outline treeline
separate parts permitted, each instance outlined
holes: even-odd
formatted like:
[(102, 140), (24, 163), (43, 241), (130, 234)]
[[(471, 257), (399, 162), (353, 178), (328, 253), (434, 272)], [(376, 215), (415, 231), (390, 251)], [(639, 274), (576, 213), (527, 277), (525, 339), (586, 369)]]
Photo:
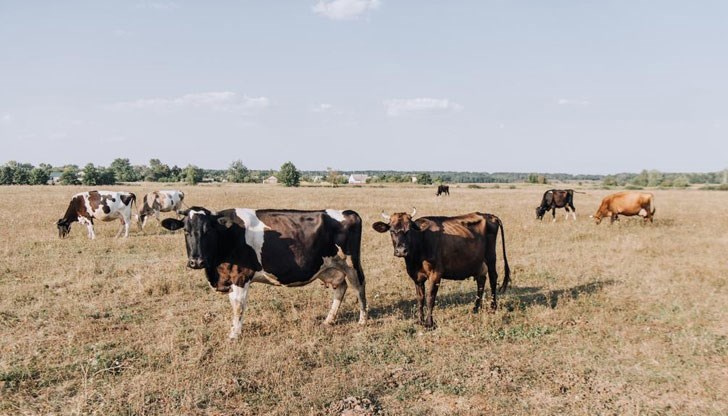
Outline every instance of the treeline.
[[(555, 173), (513, 172), (467, 172), (445, 171), (402, 171), (380, 170), (361, 170), (348, 172), (354, 174), (365, 174), (369, 176), (369, 182), (375, 183), (380, 182), (388, 183), (411, 182), (411, 178), (426, 174), (431, 178), (432, 182), (453, 183), (515, 183), (530, 182), (537, 183), (538, 179), (533, 178), (543, 177), (548, 181), (569, 181), (590, 180), (597, 181), (602, 179), (604, 175), (595, 175)], [(328, 177), (331, 171), (302, 171), (303, 177)]]
[(37, 165), (9, 161), (0, 167), (0, 185), (25, 185), (56, 184), (73, 185), (82, 184), (91, 186), (102, 185), (112, 185), (118, 182), (184, 182), (190, 184), (206, 182), (260, 183), (273, 176), (286, 186), (297, 186), (301, 182), (327, 182), (333, 184), (345, 184), (350, 173), (368, 175), (367, 183), (411, 183), (415, 177), (417, 184), (426, 185), (434, 183), (537, 183), (544, 184), (556, 181), (601, 181), (604, 186), (651, 187), (686, 187), (692, 184), (728, 184), (728, 169), (719, 172), (699, 173), (665, 173), (655, 170), (644, 170), (639, 173), (621, 173), (613, 175), (600, 175), (553, 173), (497, 172), (411, 171), (371, 170), (341, 172), (330, 167), (325, 170), (300, 171), (290, 162), (285, 163), (277, 170), (250, 170), (239, 160), (233, 161), (227, 169), (203, 169), (191, 164), (183, 168), (176, 165), (170, 166), (157, 159), (151, 159), (147, 165), (132, 165), (128, 158), (117, 158), (107, 167), (89, 163), (83, 167), (68, 165), (56, 167), (43, 163)]

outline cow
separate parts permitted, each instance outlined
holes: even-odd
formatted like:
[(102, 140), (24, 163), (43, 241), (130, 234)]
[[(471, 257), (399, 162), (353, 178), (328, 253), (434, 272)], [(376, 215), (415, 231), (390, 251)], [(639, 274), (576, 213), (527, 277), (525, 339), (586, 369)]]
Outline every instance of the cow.
[(132, 205), (136, 200), (135, 194), (129, 192), (99, 191), (93, 191), (78, 193), (73, 196), (63, 217), (56, 222), (60, 238), (65, 238), (70, 232), (70, 225), (77, 220), (80, 224), (87, 225), (88, 239), (95, 239), (95, 234), (93, 226), (93, 220), (109, 221), (120, 219), (121, 225), (116, 237), (120, 236), (124, 231), (124, 237), (128, 237), (129, 227), (131, 223), (132, 211)]
[(599, 225), (603, 217), (610, 217), (610, 224), (619, 220), (618, 215), (631, 216), (638, 215), (643, 217), (645, 222), (649, 221), (653, 223), (653, 217), (655, 212), (654, 197), (652, 193), (632, 191), (623, 191), (605, 196), (595, 214), (591, 216), (595, 221)]
[(447, 185), (438, 185), (436, 196), (441, 196), (439, 195), (445, 194), (449, 196), (449, 186)]
[(182, 191), (174, 190), (162, 190), (150, 192), (143, 197), (143, 203), (138, 215), (138, 226), (142, 231), (149, 217), (153, 215), (159, 223), (160, 219), (159, 216), (160, 212), (176, 212), (180, 210), (185, 196)]
[[(481, 306), (487, 273), (492, 296), (491, 309), (497, 309), (496, 291), (498, 275), (496, 269), (496, 248), (498, 229), (501, 233), (505, 275), (501, 288), (501, 292), (506, 290), (510, 282), (510, 270), (507, 262), (503, 226), (501, 220), (494, 215), (476, 212), (452, 217), (440, 216), (429, 216), (413, 219), (416, 209), (410, 214), (402, 212), (389, 215), (382, 212), (382, 216), (387, 222), (375, 222), (372, 228), (379, 233), (390, 232), (395, 256), (404, 258), (407, 272), (415, 284), (419, 311), (419, 322), (429, 329), (434, 328), (435, 324), (432, 314), (438, 289), (442, 279), (463, 280), (474, 275), (477, 285), (477, 294), (473, 310), (476, 314)], [(427, 315), (426, 320), (423, 312), (426, 292), (429, 292), (427, 299)]]
[(576, 212), (573, 202), (573, 195), (576, 191), (569, 189), (564, 190), (554, 189), (544, 192), (540, 206), (536, 207), (536, 218), (542, 220), (546, 212), (550, 210), (552, 211), (553, 222), (557, 221), (555, 214), (557, 208), (564, 208), (566, 212), (565, 215), (565, 220), (568, 216), (570, 209), (573, 216), (574, 221), (576, 221)]
[(211, 287), (222, 293), (228, 293), (232, 309), (232, 325), (229, 335), (230, 339), (238, 338), (241, 334), (243, 318), (250, 284), (256, 282), (279, 286), (292, 287), (303, 286), (317, 279), (334, 289), (333, 302), (323, 324), (329, 325), (334, 322), (340, 304), (349, 284), (357, 291), (360, 312), (359, 323), (364, 325), (367, 320), (365, 288), (365, 276), (361, 266), (360, 256), (362, 220), (356, 212), (349, 210), (342, 211), (333, 209), (310, 211), (235, 208), (214, 212), (202, 207), (193, 207), (181, 212), (182, 219), (167, 218), (162, 221), (162, 226), (170, 231), (184, 228), (188, 261), (186, 266), (192, 269), (203, 269)]

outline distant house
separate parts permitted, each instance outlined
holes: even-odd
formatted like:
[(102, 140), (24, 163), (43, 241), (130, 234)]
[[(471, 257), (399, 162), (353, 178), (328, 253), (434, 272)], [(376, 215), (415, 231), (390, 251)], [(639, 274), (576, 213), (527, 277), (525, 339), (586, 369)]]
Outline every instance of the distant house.
[(411, 176), (411, 181), (412, 183), (416, 183), (418, 182), (418, 178), (415, 176)]
[(266, 184), (277, 184), (278, 182), (278, 178), (275, 176), (271, 176), (266, 179), (263, 180), (263, 183)]
[(348, 183), (351, 184), (366, 184), (367, 178), (368, 180), (368, 175), (364, 174), (351, 174), (348, 179)]
[(50, 174), (49, 180), (47, 182), (48, 184), (53, 185), (59, 183), (61, 178), (62, 172), (58, 171), (55, 171)]

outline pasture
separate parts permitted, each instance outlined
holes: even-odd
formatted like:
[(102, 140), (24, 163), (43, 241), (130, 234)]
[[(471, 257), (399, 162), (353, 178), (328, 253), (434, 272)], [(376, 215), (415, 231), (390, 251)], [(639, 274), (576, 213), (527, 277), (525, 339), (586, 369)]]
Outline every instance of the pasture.
[[(608, 191), (583, 189), (589, 193), (575, 195), (578, 221), (564, 220), (563, 210), (557, 210), (557, 223), (536, 221), (534, 212), (546, 187), (518, 185), (517, 189), (471, 189), (451, 186), (451, 196), (435, 198), (435, 187), (290, 188), (262, 185), (181, 186), (187, 206), (315, 209), (346, 208), (357, 210), (364, 221), (362, 252), (370, 317), (368, 325), (358, 326), (356, 296), (349, 289), (334, 327), (321, 326), (331, 302), (331, 291), (316, 282), (302, 288), (279, 288), (253, 283), (240, 340), (227, 340), (231, 314), (228, 298), (210, 289), (202, 271), (187, 270), (183, 233), (170, 234), (151, 219), (143, 234), (134, 225), (128, 239), (113, 239), (119, 223), (96, 223), (97, 240), (88, 241), (84, 227), (74, 223), (69, 239), (59, 240), (55, 225), (73, 195), (85, 187), (0, 187), (0, 414), (342, 414), (540, 414), (728, 414), (728, 260), (728, 192), (655, 190), (656, 222), (644, 226), (639, 218), (623, 218), (619, 224), (595, 226), (589, 218)], [(451, 215), (476, 211), (495, 213), (504, 223), (508, 257), (512, 271), (512, 287), (501, 299), (497, 312), (472, 314), (476, 282), (443, 281), (434, 316), (439, 328), (428, 332), (416, 323), (415, 287), (405, 273), (403, 260), (393, 257), (390, 237), (371, 230), (381, 211), (410, 211), (415, 205), (419, 215)], [(159, 184), (109, 187), (142, 195)], [(502, 279), (502, 254), (498, 243), (498, 268)]]

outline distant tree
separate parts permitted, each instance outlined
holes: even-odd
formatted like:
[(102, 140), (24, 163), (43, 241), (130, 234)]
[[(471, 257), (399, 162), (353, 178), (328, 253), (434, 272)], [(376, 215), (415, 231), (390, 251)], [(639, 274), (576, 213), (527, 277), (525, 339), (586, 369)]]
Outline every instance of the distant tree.
[(288, 187), (295, 186), (295, 187), (299, 186), (300, 182), (300, 173), (292, 162), (288, 161), (282, 165), (278, 174), (278, 178), (281, 183)]
[(156, 182), (161, 180), (170, 176), (170, 169), (168, 165), (164, 164), (158, 159), (154, 158), (149, 161), (149, 168), (144, 180)]
[(417, 180), (417, 183), (423, 185), (431, 185), (433, 182), (431, 177), (429, 173), (425, 172), (421, 173), (416, 176)]
[(77, 185), (80, 183), (78, 179), (78, 175), (79, 171), (78, 167), (75, 165), (67, 165), (62, 172), (60, 178), (60, 183), (64, 185)]
[(325, 181), (333, 185), (337, 185), (346, 183), (346, 178), (337, 170), (328, 166)]
[(647, 186), (649, 182), (649, 174), (647, 170), (642, 170), (640, 173), (631, 180), (631, 184), (638, 186)]
[(4, 164), (0, 169), (0, 185), (12, 185), (15, 173), (15, 168), (9, 164)]
[(677, 177), (672, 181), (672, 186), (678, 188), (685, 188), (689, 186), (689, 182), (688, 178), (684, 175), (681, 175)]
[(82, 169), (83, 175), (81, 181), (82, 185), (93, 186), (99, 185), (99, 173), (96, 167), (91, 163), (89, 163)]
[(116, 180), (114, 171), (109, 168), (98, 168), (98, 185), (112, 185), (116, 184)]
[(176, 165), (174, 165), (170, 170), (169, 176), (170, 182), (180, 182), (184, 180), (183, 175), (182, 169)]
[(184, 170), (184, 178), (185, 182), (191, 185), (194, 185), (202, 181), (203, 177), (203, 170), (194, 165), (188, 165)]
[(613, 175), (608, 175), (603, 178), (602, 183), (605, 186), (617, 186), (617, 180), (615, 176)]
[(648, 173), (648, 181), (647, 186), (660, 186), (665, 178), (664, 177), (664, 176), (660, 171), (656, 170), (650, 170)]
[(32, 164), (12, 162), (8, 163), (14, 163), (13, 183), (19, 185), (26, 185), (30, 183), (30, 173), (33, 168)]
[(250, 181), (249, 175), (250, 173), (247, 167), (239, 159), (232, 162), (228, 170), (227, 169), (226, 177), (229, 182), (239, 183), (248, 182)]
[(46, 185), (50, 178), (51, 170), (50, 165), (46, 165), (41, 163), (38, 167), (33, 168), (30, 173), (30, 185)]
[(130, 163), (128, 158), (118, 158), (113, 160), (109, 168), (113, 173), (116, 180), (123, 182), (132, 182), (137, 181), (141, 178), (134, 169)]

